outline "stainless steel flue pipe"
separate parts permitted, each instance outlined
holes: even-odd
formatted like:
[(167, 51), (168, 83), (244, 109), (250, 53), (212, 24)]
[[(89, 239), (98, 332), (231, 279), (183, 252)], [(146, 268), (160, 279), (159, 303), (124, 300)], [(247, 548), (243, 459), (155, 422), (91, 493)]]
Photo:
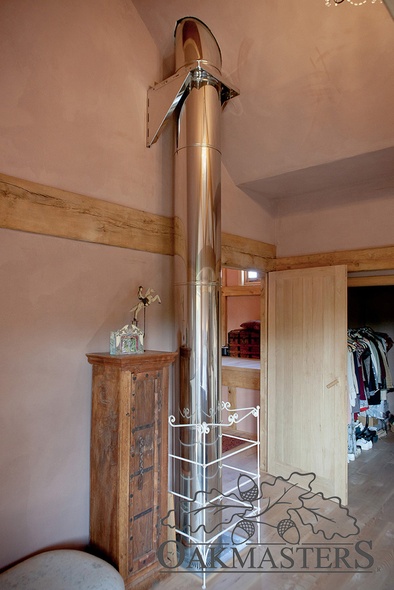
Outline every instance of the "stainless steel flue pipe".
[[(149, 103), (148, 146), (155, 142), (163, 125), (176, 111), (175, 166), (175, 279), (177, 322), (179, 349), (179, 380), (174, 407), (179, 423), (186, 426), (181, 429), (177, 445), (182, 458), (181, 469), (173, 475), (177, 480), (179, 494), (184, 498), (193, 499), (202, 492), (209, 492), (213, 489), (221, 490), (220, 470), (216, 462), (221, 452), (217, 427), (210, 428), (208, 433), (202, 435), (200, 429), (188, 425), (220, 422), (221, 382), (220, 301), (221, 243), (221, 156), (220, 131), (222, 106), (238, 92), (230, 87), (221, 76), (221, 53), (216, 40), (204, 23), (190, 16), (178, 21), (175, 31), (175, 57), (176, 73), (170, 78), (152, 88), (148, 94)], [(189, 501), (180, 502), (177, 527), (189, 534), (205, 536), (206, 528), (215, 529), (214, 516), (206, 511), (195, 513)]]

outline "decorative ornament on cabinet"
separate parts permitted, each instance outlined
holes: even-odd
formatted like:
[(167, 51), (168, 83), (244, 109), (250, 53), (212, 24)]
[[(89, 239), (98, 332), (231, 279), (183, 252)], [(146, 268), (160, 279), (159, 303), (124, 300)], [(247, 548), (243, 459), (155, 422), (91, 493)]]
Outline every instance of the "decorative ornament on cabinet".
[[(159, 294), (154, 295), (155, 291), (149, 287), (143, 295), (143, 286), (139, 286), (138, 291), (138, 303), (131, 308), (130, 313), (133, 313), (132, 323), (127, 324), (117, 331), (111, 332), (110, 337), (110, 354), (116, 355), (119, 354), (139, 354), (144, 352), (144, 344), (146, 313), (146, 308), (154, 302), (162, 303)], [(144, 313), (143, 322), (143, 331), (138, 326), (138, 315), (142, 309)]]

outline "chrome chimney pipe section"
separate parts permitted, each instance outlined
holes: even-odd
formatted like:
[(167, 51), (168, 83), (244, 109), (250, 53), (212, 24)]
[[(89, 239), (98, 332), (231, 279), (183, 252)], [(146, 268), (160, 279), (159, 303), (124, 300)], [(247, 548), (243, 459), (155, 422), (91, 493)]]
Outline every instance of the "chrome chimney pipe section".
[[(221, 59), (219, 47), (208, 29), (196, 19), (184, 19), (178, 23), (175, 34), (176, 69), (199, 64), (192, 72), (188, 95), (181, 107), (177, 123), (175, 158), (175, 215), (184, 246), (175, 261), (175, 293), (179, 315), (178, 324), (180, 344), (180, 371), (182, 378), (180, 384), (179, 419), (182, 424), (218, 423), (220, 419), (221, 379), (219, 361), (221, 238), (221, 145), (220, 141), (221, 83), (201, 66), (209, 65), (220, 75)], [(179, 484), (180, 495), (193, 499), (197, 493), (221, 489), (221, 472), (217, 460), (221, 452), (218, 427), (210, 427), (209, 433), (201, 434), (198, 428), (187, 428), (180, 429), (180, 455), (195, 463), (182, 462)], [(209, 519), (210, 529), (221, 524), (212, 520), (216, 517), (205, 510), (195, 514), (189, 501), (180, 504), (179, 528), (200, 538)], [(212, 464), (204, 469), (203, 464)]]
[[(221, 383), (220, 306), (221, 240), (221, 159), (220, 126), (222, 105), (239, 93), (230, 87), (221, 76), (221, 52), (216, 40), (206, 25), (196, 18), (187, 17), (178, 21), (175, 31), (175, 57), (176, 73), (172, 77), (151, 89), (148, 94), (148, 146), (156, 140), (161, 128), (174, 111), (177, 115), (175, 147), (175, 282), (178, 338), (179, 346), (179, 382), (174, 407), (179, 423), (186, 426), (179, 429), (180, 434), (177, 443), (180, 455), (184, 459), (179, 473), (174, 474), (181, 497), (194, 499), (196, 494), (214, 489), (221, 490), (221, 476), (217, 461), (221, 452), (218, 427), (211, 428), (205, 436), (196, 428), (187, 428), (187, 424), (218, 423), (220, 419)], [(180, 530), (206, 541), (205, 526), (209, 521), (209, 530), (215, 529), (214, 516), (203, 510), (196, 515), (190, 503), (180, 501), (177, 526)]]

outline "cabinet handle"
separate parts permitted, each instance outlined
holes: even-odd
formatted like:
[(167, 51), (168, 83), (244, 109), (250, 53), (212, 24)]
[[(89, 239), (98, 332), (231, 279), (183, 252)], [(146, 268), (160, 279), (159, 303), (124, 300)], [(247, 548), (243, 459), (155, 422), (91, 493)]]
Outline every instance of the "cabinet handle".
[(145, 443), (144, 439), (141, 435), (138, 440), (139, 454), (139, 468), (138, 472), (139, 474), (137, 486), (138, 486), (138, 490), (142, 490), (143, 486), (143, 482), (144, 460), (144, 449)]

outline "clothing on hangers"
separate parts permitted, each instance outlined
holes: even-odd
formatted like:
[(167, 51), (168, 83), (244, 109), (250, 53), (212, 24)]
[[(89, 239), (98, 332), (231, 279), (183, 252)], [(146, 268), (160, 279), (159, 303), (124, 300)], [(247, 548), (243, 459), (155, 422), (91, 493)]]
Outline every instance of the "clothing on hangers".
[(393, 381), (386, 353), (393, 347), (394, 342), (388, 334), (378, 332), (366, 326), (360, 328), (348, 330), (348, 385), (350, 414), (368, 411), (371, 406), (377, 406), (386, 399), (387, 390), (393, 389)]

